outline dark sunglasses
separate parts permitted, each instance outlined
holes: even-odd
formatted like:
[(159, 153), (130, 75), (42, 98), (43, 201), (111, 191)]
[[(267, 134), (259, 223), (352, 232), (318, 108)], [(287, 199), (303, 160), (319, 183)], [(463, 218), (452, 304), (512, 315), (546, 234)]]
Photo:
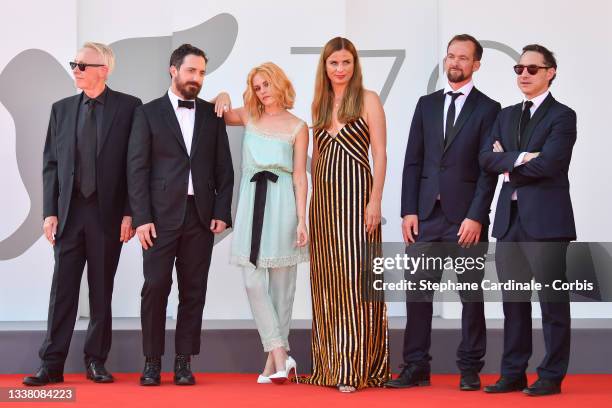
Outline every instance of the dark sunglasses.
[(518, 64), (513, 67), (514, 71), (517, 75), (521, 75), (526, 67), (528, 73), (531, 75), (536, 75), (540, 69), (548, 69), (552, 67), (543, 66), (531, 65), (524, 66), (526, 65), (524, 65)]
[(72, 62), (72, 61), (68, 63), (73, 71), (78, 65), (79, 70), (81, 71), (85, 71), (87, 67), (101, 67), (106, 65), (104, 64), (94, 64), (82, 63)]

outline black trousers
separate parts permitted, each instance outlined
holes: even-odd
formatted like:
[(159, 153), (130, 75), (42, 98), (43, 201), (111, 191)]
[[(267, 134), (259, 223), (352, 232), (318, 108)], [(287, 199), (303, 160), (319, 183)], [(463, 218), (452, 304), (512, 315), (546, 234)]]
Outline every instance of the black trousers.
[(165, 231), (157, 231), (157, 236), (152, 247), (143, 251), (144, 283), (141, 294), (141, 319), (143, 338), (143, 352), (146, 357), (160, 357), (164, 354), (165, 344), (165, 329), (167, 301), (171, 289), (173, 266), (176, 266), (179, 294), (178, 312), (175, 336), (175, 350), (176, 354), (194, 355), (199, 354), (203, 310), (205, 302), (208, 274), (214, 240), (214, 236), (209, 227), (201, 224), (194, 199), (190, 196), (187, 202), (186, 215), (182, 226), (179, 230)]
[[(519, 282), (529, 282), (533, 277), (538, 282), (549, 285), (555, 280), (566, 282), (566, 254), (569, 241), (563, 238), (555, 240), (540, 240), (531, 236), (523, 229), (516, 205), (512, 205), (510, 227), (496, 246), (496, 266), (500, 283), (512, 280)], [(539, 377), (561, 383), (566, 373), (569, 362), (571, 326), (569, 293), (544, 289), (539, 292), (543, 330), (546, 352), (544, 359), (537, 369)], [(532, 352), (532, 341), (531, 292), (521, 291), (503, 292), (504, 300), (503, 307), (505, 319), (504, 326), (504, 351), (501, 364), (501, 375), (515, 377), (524, 375)]]
[[(484, 256), (487, 250), (488, 226), (483, 225), (479, 244), (468, 248), (462, 248), (457, 244), (460, 225), (447, 220), (438, 201), (430, 217), (419, 222), (419, 234), (416, 238), (417, 242), (407, 247), (406, 252), (409, 256), (418, 257), (470, 257), (475, 258)], [(433, 305), (432, 306), (433, 292), (422, 292), (407, 294), (406, 309), (407, 319), (404, 335), (403, 358), (405, 365), (415, 366), (422, 370), (429, 371), (431, 358), (430, 354)], [(457, 364), (461, 372), (479, 372), (485, 364), (482, 360), (486, 351), (486, 327), (482, 297), (482, 290), (460, 294), (462, 301), (462, 339), (457, 350)], [(433, 282), (440, 282), (443, 273), (443, 269), (419, 269), (413, 274), (406, 272), (406, 279), (417, 282), (423, 279)], [(456, 275), (459, 282), (475, 282), (480, 285), (484, 275), (484, 269), (467, 271)]]
[(112, 316), (111, 305), (114, 279), (122, 246), (118, 236), (111, 237), (106, 235), (100, 218), (96, 194), (86, 200), (76, 193), (71, 200), (69, 215), (61, 237), (57, 237), (54, 249), (55, 262), (51, 288), (46, 337), (39, 351), (39, 355), (44, 365), (52, 369), (63, 370), (65, 360), (67, 356), (74, 328), (77, 313), (80, 285), (84, 267), (87, 262), (87, 275), (89, 290), (90, 319), (84, 347), (85, 363), (92, 360), (105, 361), (111, 346), (112, 334)]

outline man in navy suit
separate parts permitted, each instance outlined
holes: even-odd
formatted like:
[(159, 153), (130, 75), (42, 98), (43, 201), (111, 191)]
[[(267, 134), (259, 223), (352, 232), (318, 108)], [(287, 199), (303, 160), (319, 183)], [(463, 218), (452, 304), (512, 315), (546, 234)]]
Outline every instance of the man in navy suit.
[[(448, 81), (444, 89), (420, 98), (415, 109), (406, 151), (403, 174), (401, 215), (404, 241), (409, 244), (417, 243), (408, 247), (407, 252), (417, 256), (423, 253), (427, 255), (482, 257), (486, 255), (490, 206), (495, 190), (497, 176), (483, 171), (479, 165), (478, 154), (486, 146), (488, 134), (501, 107), (499, 103), (489, 98), (473, 86), (472, 74), (479, 69), (483, 48), (474, 37), (463, 33), (452, 38), (448, 45), (444, 65)], [(401, 388), (430, 384), (430, 354), (432, 311), (432, 292), (423, 299), (406, 299), (407, 319), (403, 351), (404, 367), (399, 378), (388, 382), (386, 387)], [(479, 374), (486, 346), (486, 331), (482, 293), (478, 291), (470, 299), (462, 293), (462, 341), (457, 350), (458, 364), (461, 373), (460, 390), (476, 390), (480, 388)], [(435, 270), (417, 270), (412, 277), (418, 279), (425, 277), (431, 281), (440, 281), (443, 270), (439, 268)], [(460, 281), (481, 282), (484, 272), (484, 268), (456, 275)]]
[[(518, 85), (524, 96), (522, 103), (502, 109), (496, 121), (488, 143), (479, 156), (481, 164), (488, 172), (504, 175), (504, 182), (499, 196), (492, 235), (498, 239), (496, 250), (496, 265), (500, 281), (528, 282), (533, 278), (544, 285), (557, 279), (565, 282), (566, 254), (568, 242), (577, 238), (569, 189), (568, 172), (573, 148), (576, 138), (576, 114), (572, 109), (556, 101), (550, 93), (549, 88), (556, 75), (557, 64), (553, 53), (544, 47), (536, 44), (524, 47), (519, 63), (514, 68)], [(558, 394), (569, 363), (570, 345), (570, 310), (568, 293), (540, 290), (539, 294), (546, 354), (538, 369), (538, 380), (528, 388), (525, 373), (532, 350), (531, 331), (531, 293), (504, 292), (504, 352), (501, 365), (501, 376), (497, 383), (484, 388), (486, 392), (497, 393), (522, 390), (530, 396)]]

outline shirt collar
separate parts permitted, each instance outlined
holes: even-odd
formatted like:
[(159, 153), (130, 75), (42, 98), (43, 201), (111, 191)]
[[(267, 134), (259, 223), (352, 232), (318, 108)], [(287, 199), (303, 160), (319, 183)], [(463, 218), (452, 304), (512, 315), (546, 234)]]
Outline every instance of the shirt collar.
[[(181, 98), (173, 92), (171, 88), (169, 88), (168, 93), (169, 98), (174, 109), (175, 110), (179, 109), (178, 108), (178, 101), (183, 99)], [(195, 102), (195, 99), (192, 99), (190, 100)]]
[(452, 88), (448, 82), (447, 83), (444, 89), (444, 92), (445, 96), (448, 92), (461, 92), (466, 98), (474, 87), (473, 81), (469, 81), (469, 82), (457, 90), (456, 91)]
[[(106, 85), (105, 87), (101, 94), (94, 98), (98, 104), (104, 105), (108, 91), (108, 87)], [(87, 104), (91, 98), (86, 95), (84, 91), (83, 93), (82, 104)]]
[[(540, 106), (550, 93), (549, 89), (547, 91), (531, 99), (530, 101), (533, 102), (533, 105), (530, 111), (535, 112), (539, 106)], [(528, 100), (525, 97), (523, 103)]]

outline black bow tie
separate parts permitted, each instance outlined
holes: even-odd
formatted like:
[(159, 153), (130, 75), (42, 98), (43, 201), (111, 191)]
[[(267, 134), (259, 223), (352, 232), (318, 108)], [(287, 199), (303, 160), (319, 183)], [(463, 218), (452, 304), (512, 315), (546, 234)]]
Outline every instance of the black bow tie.
[(179, 99), (178, 102), (178, 107), (181, 108), (181, 107), (189, 109), (194, 109), (195, 105), (195, 102), (193, 101), (184, 101)]

